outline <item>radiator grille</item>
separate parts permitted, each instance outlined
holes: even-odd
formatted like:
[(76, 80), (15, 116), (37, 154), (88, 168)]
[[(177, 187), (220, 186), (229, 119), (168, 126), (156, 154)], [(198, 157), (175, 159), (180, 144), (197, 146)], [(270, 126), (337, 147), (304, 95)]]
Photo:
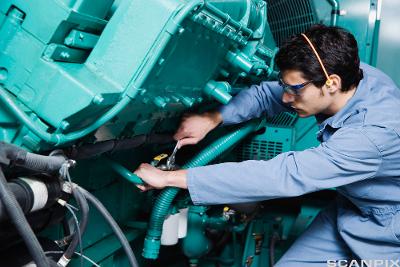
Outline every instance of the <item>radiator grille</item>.
[(271, 30), (277, 45), (280, 47), (287, 38), (293, 35), (304, 31), (317, 22), (316, 17), (314, 14), (310, 0), (266, 0), (267, 4), (268, 20)]
[(291, 147), (294, 132), (293, 128), (298, 117), (296, 113), (285, 112), (267, 119), (267, 129), (265, 133), (257, 135), (246, 140), (242, 144), (238, 146), (237, 153), (237, 157), (238, 161), (251, 160), (268, 160), (283, 152), (288, 151)]
[(283, 145), (281, 142), (277, 142), (262, 140), (253, 140), (240, 146), (238, 150), (238, 161), (251, 160), (266, 160), (270, 159), (283, 152)]

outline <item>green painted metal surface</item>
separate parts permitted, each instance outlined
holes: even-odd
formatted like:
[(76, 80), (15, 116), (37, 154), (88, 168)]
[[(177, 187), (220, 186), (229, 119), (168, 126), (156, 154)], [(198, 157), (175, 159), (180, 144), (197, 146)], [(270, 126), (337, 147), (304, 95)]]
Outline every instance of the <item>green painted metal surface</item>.
[[(58, 2), (49, 1), (49, 6), (32, 6), (32, 4), (7, 1), (0, 6), (6, 17), (1, 29), (7, 33), (1, 46), (5, 52), (1, 59), (3, 83), (2, 102), (20, 102), (38, 117), (32, 118), (24, 114), (23, 108), (17, 104), (9, 108), (30, 131), (22, 139), (16, 137), (15, 142), (32, 149), (47, 147), (41, 141), (55, 145), (62, 145), (70, 143), (94, 131), (124, 110), (130, 109), (129, 118), (118, 117), (119, 121), (113, 123), (113, 131), (117, 131), (114, 125), (118, 123), (125, 124), (152, 115), (158, 110), (176, 110), (181, 111), (203, 101), (203, 87), (219, 75), (217, 67), (230, 49), (239, 44), (244, 47), (253, 31), (245, 27), (246, 19), (238, 15), (233, 7), (232, 14), (243, 20), (239, 21), (211, 5), (200, 1), (171, 1), (167, 4), (162, 1), (122, 1), (109, 19), (103, 14), (108, 14), (109, 2), (104, 3), (102, 12), (98, 10), (87, 15), (87, 5), (82, 3), (78, 6), (63, 5)], [(225, 103), (229, 98), (223, 90), (205, 90), (206, 95), (214, 96)], [(46, 14), (37, 17), (37, 21), (30, 21), (37, 11), (51, 12), (51, 22)], [(20, 53), (22, 46), (33, 46), (36, 50)], [(128, 27), (128, 25), (140, 25), (150, 18), (155, 18), (144, 27)], [(247, 53), (248, 60), (252, 60), (252, 54)], [(18, 62), (19, 66), (14, 64), (9, 67), (10, 62)], [(37, 29), (38, 24), (45, 26)], [(18, 72), (25, 70), (24, 74)], [(229, 21), (224, 22), (229, 16)]]
[[(208, 1), (190, 0), (97, 0), (95, 6), (91, 0), (42, 0), (38, 1), (2, 0), (0, 5), (0, 139), (37, 152), (60, 148), (69, 149), (108, 140), (125, 139), (151, 133), (173, 133), (183, 113), (209, 109), (221, 103), (227, 103), (234, 94), (253, 83), (276, 78), (277, 71), (274, 67), (273, 59), (278, 47), (291, 35), (303, 31), (316, 22), (344, 27), (354, 34), (359, 44), (361, 60), (384, 69), (399, 85), (400, 68), (396, 61), (400, 43), (395, 29), (398, 3), (393, 0), (325, 0), (268, 1), (254, 0)], [(293, 239), (298, 236), (320, 209), (305, 201), (302, 206), (288, 212), (280, 210), (282, 204), (272, 204), (276, 209), (261, 211), (250, 221), (234, 229), (234, 222), (221, 223), (222, 209), (210, 209), (192, 214), (191, 227), (183, 244), (187, 254), (196, 254), (189, 263), (196, 266), (269, 266), (269, 240), (276, 232), (288, 242), (279, 243), (276, 256), (280, 256)], [(111, 154), (114, 163), (106, 164), (103, 156), (80, 161), (72, 174), (75, 181), (96, 195), (125, 230), (142, 266), (184, 266), (187, 261), (180, 247), (162, 247), (156, 262), (150, 263), (140, 256), (147, 228), (157, 192), (140, 193), (133, 183), (138, 182), (132, 172), (141, 162), (151, 162), (154, 155), (171, 150), (173, 144), (167, 145), (147, 145), (128, 151)], [(256, 159), (267, 160), (287, 150), (301, 150), (318, 145), (316, 138), (317, 126), (314, 118), (298, 118), (293, 114), (286, 113), (267, 119), (266, 130), (246, 140), (235, 151), (230, 147), (217, 161)], [(103, 266), (127, 266), (127, 262), (119, 246), (111, 236), (112, 232), (97, 212), (91, 210), (88, 229), (84, 236), (84, 253)], [(216, 240), (204, 238), (209, 227), (214, 237), (230, 236), (220, 249)], [(48, 230), (43, 235), (56, 239), (63, 236), (59, 226)], [(221, 129), (207, 139), (203, 145), (211, 144), (227, 132)], [(190, 205), (188, 198), (179, 196), (172, 204), (180, 208)], [(189, 151), (180, 158), (182, 164), (196, 153)], [(190, 243), (198, 243), (198, 250), (188, 252)], [(215, 150), (208, 150), (209, 154), (206, 158), (216, 159)], [(209, 253), (204, 248), (210, 243), (213, 247)], [(79, 266), (79, 260), (74, 260), (70, 266)], [(263, 237), (263, 242), (256, 238), (257, 234)], [(158, 227), (156, 238), (162, 233)], [(163, 224), (163, 217), (156, 224)]]

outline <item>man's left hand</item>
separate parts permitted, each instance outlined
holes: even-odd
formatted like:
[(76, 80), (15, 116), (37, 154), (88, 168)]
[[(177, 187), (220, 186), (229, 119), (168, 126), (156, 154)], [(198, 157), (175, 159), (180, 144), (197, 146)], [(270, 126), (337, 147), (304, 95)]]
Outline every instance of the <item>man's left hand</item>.
[(151, 165), (146, 163), (142, 163), (134, 173), (138, 176), (144, 181), (145, 185), (136, 185), (140, 190), (145, 191), (151, 189), (162, 189), (168, 186), (179, 187), (177, 188), (187, 189), (187, 170), (167, 171), (163, 171)]

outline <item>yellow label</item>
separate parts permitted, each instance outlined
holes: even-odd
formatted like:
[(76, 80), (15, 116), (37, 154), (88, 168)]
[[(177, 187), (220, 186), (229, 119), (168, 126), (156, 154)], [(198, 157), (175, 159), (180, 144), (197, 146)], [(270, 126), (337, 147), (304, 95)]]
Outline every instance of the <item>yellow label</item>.
[(160, 161), (165, 158), (168, 157), (168, 154), (162, 153), (164, 154), (161, 154), (153, 158), (155, 160)]

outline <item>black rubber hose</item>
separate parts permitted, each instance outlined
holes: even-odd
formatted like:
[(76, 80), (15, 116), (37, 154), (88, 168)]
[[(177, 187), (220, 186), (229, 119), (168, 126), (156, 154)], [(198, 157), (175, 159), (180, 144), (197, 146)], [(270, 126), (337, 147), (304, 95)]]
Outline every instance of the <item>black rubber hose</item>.
[(111, 215), (99, 200), (93, 195), (83, 188), (78, 186), (77, 188), (79, 189), (86, 198), (100, 213), (105, 219), (110, 226), (120, 242), (128, 258), (131, 267), (139, 267), (135, 256), (130, 246), (128, 241), (120, 228), (116, 222)]
[(20, 158), (20, 157), (16, 160), (15, 164), (22, 167), (39, 172), (52, 173), (59, 171), (61, 167), (66, 161), (66, 159), (62, 156), (46, 156), (27, 152), (25, 158)]
[(69, 226), (67, 217), (64, 217), (62, 221), (63, 232), (64, 236), (69, 236), (71, 235), (71, 231), (70, 226)]
[[(83, 195), (79, 189), (73, 188), (72, 193), (81, 211), (81, 218), (79, 226), (81, 236), (83, 235), (86, 229), (88, 221), (89, 209), (88, 203), (86, 199)], [(66, 251), (63, 256), (67, 258), (67, 259), (71, 259), (73, 255), (78, 244), (79, 240), (78, 232), (76, 229), (72, 239), (72, 240)]]
[(30, 254), (38, 267), (51, 267), (40, 244), (34, 233), (25, 217), (23, 212), (17, 201), (12, 193), (9, 189), (7, 183), (6, 179), (1, 168), (0, 169), (0, 198), (4, 205), (8, 213), (11, 220), (12, 221), (27, 247)]
[(136, 148), (146, 143), (146, 135), (140, 135), (133, 138), (121, 140), (109, 140), (93, 144), (86, 145), (82, 147), (78, 150), (77, 158), (81, 159), (82, 158), (88, 158), (100, 155), (107, 152), (113, 152), (121, 150), (126, 150)]
[(86, 159), (98, 156), (108, 152), (112, 153), (114, 152), (128, 150), (132, 149), (148, 144), (166, 144), (174, 142), (174, 138), (170, 135), (164, 134), (151, 134), (147, 135), (138, 135), (128, 139), (118, 140), (110, 140), (98, 142), (94, 144), (88, 144), (78, 147), (74, 147), (66, 152), (69, 158), (76, 159)]
[(10, 163), (10, 161), (14, 160), (20, 155), (22, 156), (28, 152), (25, 150), (15, 145), (6, 143), (3, 141), (1, 141), (0, 144), (0, 163), (7, 165), (11, 164)]
[(52, 173), (58, 171), (66, 160), (63, 156), (47, 156), (31, 153), (17, 146), (3, 142), (0, 142), (0, 162), (6, 165), (10, 165), (10, 163), (32, 170), (40, 172)]
[[(10, 191), (14, 196), (22, 210), (24, 214), (26, 214), (31, 210), (33, 201), (33, 193), (31, 192), (26, 188), (25, 188), (20, 184), (10, 182), (12, 183), (7, 183), (8, 187)], [(9, 216), (6, 209), (4, 204), (0, 201), (0, 222), (6, 221), (9, 217)]]

